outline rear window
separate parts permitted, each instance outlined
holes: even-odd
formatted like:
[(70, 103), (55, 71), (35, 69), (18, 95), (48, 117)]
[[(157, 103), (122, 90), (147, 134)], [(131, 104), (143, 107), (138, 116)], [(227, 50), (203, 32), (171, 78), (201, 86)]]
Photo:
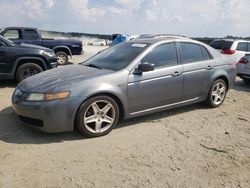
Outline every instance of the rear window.
[(236, 50), (241, 51), (242, 51), (246, 52), (247, 50), (248, 45), (247, 42), (239, 42), (238, 46), (237, 46)]
[(232, 41), (212, 41), (209, 45), (214, 48), (220, 50), (230, 50), (231, 47), (233, 43)]
[(35, 40), (39, 38), (37, 32), (38, 31), (32, 30), (25, 30), (24, 33), (25, 31), (25, 35), (26, 39), (31, 40)]

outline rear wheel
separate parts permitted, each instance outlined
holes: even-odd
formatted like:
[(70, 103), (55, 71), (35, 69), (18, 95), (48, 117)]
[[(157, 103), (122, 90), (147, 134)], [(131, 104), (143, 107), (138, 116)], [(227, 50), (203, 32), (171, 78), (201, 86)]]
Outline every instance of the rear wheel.
[(39, 73), (43, 71), (42, 67), (41, 67), (38, 65), (34, 63), (26, 63), (24, 64), (19, 67), (18, 68), (16, 74), (16, 78), (18, 82), (20, 82), (26, 78), (34, 75)]
[(57, 59), (58, 65), (64, 65), (68, 63), (68, 56), (65, 52), (59, 51), (60, 52), (56, 52)]
[(250, 79), (243, 78), (244, 83), (246, 84), (250, 84)]
[(76, 116), (76, 125), (82, 134), (88, 137), (96, 137), (105, 135), (109, 133), (117, 124), (119, 120), (119, 108), (115, 100), (110, 97), (104, 95), (102, 96), (97, 96), (89, 99), (81, 105), (81, 106)]
[(227, 86), (224, 80), (220, 79), (216, 80), (213, 84), (211, 88), (208, 96), (207, 101), (208, 106), (213, 107), (211, 108), (219, 107), (224, 101), (226, 97), (227, 90)]

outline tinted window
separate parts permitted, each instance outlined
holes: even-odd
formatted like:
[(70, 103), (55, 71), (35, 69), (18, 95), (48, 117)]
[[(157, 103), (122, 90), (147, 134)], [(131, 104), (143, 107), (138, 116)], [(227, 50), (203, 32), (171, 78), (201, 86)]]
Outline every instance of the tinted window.
[(233, 43), (233, 41), (214, 41), (209, 44), (209, 45), (214, 48), (216, 49), (223, 50), (221, 49), (226, 50), (230, 50), (231, 47)]
[(148, 44), (144, 43), (139, 43), (128, 42), (124, 43), (121, 43), (107, 49), (88, 60), (82, 65), (89, 65), (90, 67), (90, 64), (98, 67), (115, 71), (120, 70), (128, 65), (141, 53), (147, 48)]
[(245, 51), (246, 53), (247, 49), (247, 42), (240, 42), (237, 47), (237, 50), (241, 51)]
[(204, 60), (208, 60), (212, 58), (211, 57), (208, 52), (208, 51), (205, 47), (201, 46), (201, 48)]
[(20, 39), (20, 34), (19, 30), (7, 30), (5, 34), (4, 33), (4, 37), (11, 39)]
[(38, 39), (38, 36), (37, 31), (33, 30), (25, 30), (25, 35), (26, 39), (33, 40)]
[(182, 55), (182, 62), (185, 63), (200, 61), (203, 61), (203, 56), (202, 51), (200, 45), (188, 43), (180, 43), (180, 47)]
[(141, 62), (146, 62), (154, 64), (155, 68), (156, 67), (166, 66), (172, 64), (177, 64), (177, 54), (176, 49), (174, 43), (169, 43), (171, 44), (165, 44), (157, 47), (151, 52), (142, 59)]
[(247, 52), (250, 52), (250, 43), (248, 43), (248, 47)]

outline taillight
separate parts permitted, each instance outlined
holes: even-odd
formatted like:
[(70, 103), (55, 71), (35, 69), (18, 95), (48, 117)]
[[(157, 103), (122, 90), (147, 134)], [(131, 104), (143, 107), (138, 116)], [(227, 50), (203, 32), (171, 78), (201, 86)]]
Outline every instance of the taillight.
[(246, 64), (250, 62), (246, 59), (244, 58), (241, 58), (239, 62), (236, 64)]
[(235, 50), (222, 50), (221, 53), (224, 54), (232, 55), (233, 54), (237, 51)]

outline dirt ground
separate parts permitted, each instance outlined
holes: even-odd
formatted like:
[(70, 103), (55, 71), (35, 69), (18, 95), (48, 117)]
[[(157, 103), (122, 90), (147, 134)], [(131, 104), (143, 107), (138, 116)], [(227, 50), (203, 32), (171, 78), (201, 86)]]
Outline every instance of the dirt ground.
[[(120, 122), (119, 126), (108, 135), (103, 137), (91, 139), (85, 139), (77, 132), (54, 134), (47, 134), (32, 130), (20, 122), (11, 108), (11, 95), (17, 83), (8, 81), (1, 81), (0, 88), (0, 187), (6, 188), (23, 187), (27, 188), (32, 187), (139, 187), (244, 187), (250, 187), (250, 86), (245, 85), (241, 80), (237, 78), (234, 88), (229, 91), (225, 102), (220, 108), (210, 109), (201, 104), (193, 105)], [(74, 57), (72, 62), (80, 62), (85, 58), (97, 53), (102, 48), (88, 47), (83, 57)]]

